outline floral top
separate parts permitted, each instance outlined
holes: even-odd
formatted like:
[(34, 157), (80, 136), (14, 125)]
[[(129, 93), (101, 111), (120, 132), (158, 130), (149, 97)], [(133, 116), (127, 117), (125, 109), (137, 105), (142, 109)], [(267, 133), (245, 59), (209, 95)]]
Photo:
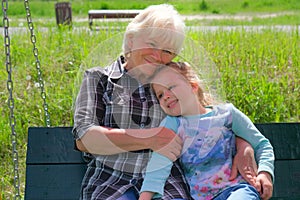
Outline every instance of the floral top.
[[(181, 117), (173, 117), (169, 116), (165, 118), (161, 125), (171, 129), (178, 133), (183, 140), (184, 144), (180, 161), (183, 168), (186, 179), (189, 184), (191, 190), (191, 194), (194, 199), (211, 199), (227, 188), (246, 181), (239, 175), (234, 181), (229, 181), (235, 149), (235, 134), (247, 140), (253, 147), (255, 151), (256, 160), (258, 161), (259, 171), (268, 171), (273, 177), (274, 167), (274, 156), (273, 149), (270, 143), (255, 127), (248, 117), (246, 116), (231, 104), (224, 104), (226, 105), (215, 106), (212, 111), (207, 114)], [(154, 153), (147, 167), (147, 171), (141, 191), (151, 191), (156, 193), (156, 197), (162, 195), (164, 183), (170, 171), (170, 160), (160, 154)]]

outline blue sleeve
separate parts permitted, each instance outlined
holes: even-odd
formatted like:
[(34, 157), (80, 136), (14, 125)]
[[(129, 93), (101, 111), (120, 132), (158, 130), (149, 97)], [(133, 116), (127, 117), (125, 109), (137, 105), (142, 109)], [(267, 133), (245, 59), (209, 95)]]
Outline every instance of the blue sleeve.
[[(150, 191), (155, 193), (154, 198), (161, 197), (163, 196), (165, 182), (169, 176), (173, 163), (173, 162), (166, 157), (162, 155), (155, 152), (153, 152), (149, 162), (146, 169), (146, 173), (140, 192), (146, 191)], [(170, 117), (168, 116), (162, 121), (160, 126), (163, 126), (172, 130), (175, 132), (177, 131), (177, 121), (175, 117)]]
[(274, 182), (274, 162), (275, 158), (273, 148), (271, 144), (267, 138), (263, 136), (250, 119), (243, 113), (232, 105), (232, 129), (235, 134), (250, 143), (254, 150), (255, 154), (256, 161), (258, 162), (258, 172), (265, 171), (271, 174)]

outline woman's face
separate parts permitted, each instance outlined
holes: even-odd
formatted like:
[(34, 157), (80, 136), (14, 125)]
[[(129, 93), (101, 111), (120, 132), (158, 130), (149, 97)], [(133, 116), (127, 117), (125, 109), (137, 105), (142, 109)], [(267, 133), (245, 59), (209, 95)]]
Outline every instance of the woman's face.
[(147, 82), (148, 80), (153, 74), (157, 67), (162, 64), (166, 64), (170, 62), (176, 55), (167, 49), (172, 49), (163, 44), (163, 42), (158, 40), (150, 39), (146, 37), (136, 37), (132, 39), (130, 57), (129, 56), (126, 69), (129, 70), (131, 74), (142, 82)]

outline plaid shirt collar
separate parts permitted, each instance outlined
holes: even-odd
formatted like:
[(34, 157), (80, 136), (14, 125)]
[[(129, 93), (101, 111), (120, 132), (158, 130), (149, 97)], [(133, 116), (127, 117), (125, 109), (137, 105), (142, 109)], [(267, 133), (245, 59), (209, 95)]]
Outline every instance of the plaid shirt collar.
[(122, 54), (112, 65), (106, 67), (105, 70), (107, 74), (110, 78), (111, 79), (119, 79), (125, 74), (123, 73), (127, 73), (127, 71), (124, 67), (125, 62), (125, 58)]

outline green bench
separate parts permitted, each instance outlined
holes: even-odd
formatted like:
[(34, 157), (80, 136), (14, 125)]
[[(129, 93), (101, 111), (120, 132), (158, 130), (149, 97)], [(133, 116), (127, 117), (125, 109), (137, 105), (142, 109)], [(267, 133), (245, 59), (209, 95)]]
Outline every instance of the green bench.
[[(28, 133), (28, 144), (27, 149), (26, 172), (25, 199), (30, 200), (76, 200), (79, 196), (81, 181), (86, 169), (86, 164), (80, 152), (74, 150), (73, 145), (73, 137), (71, 133), (72, 127), (61, 127), (47, 128), (43, 127), (37, 128), (29, 128)], [(275, 163), (275, 182), (273, 195), (272, 199), (283, 200), (300, 200), (300, 123), (268, 123), (266, 124), (256, 124), (257, 128), (270, 140), (274, 148), (276, 160)]]

